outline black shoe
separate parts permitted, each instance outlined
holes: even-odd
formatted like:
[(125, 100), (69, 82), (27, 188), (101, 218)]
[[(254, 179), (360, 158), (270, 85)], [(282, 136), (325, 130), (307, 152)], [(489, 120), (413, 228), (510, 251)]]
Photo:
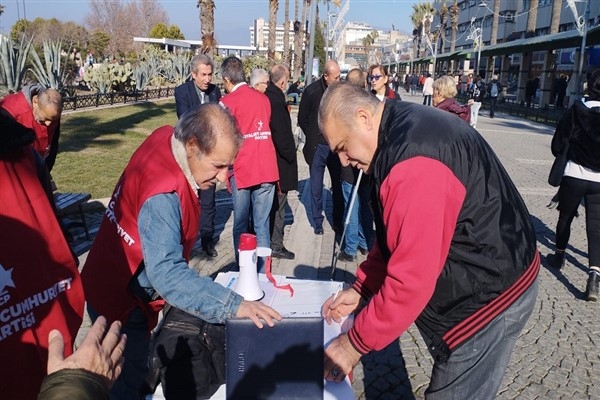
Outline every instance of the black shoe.
[(272, 252), (271, 256), (274, 258), (286, 259), (291, 260), (295, 259), (295, 254), (284, 247), (283, 247), (279, 250), (272, 250)]
[(558, 269), (562, 268), (565, 264), (565, 253), (563, 252), (556, 252), (553, 254), (549, 254), (546, 258), (548, 265), (552, 267), (553, 268)]
[(323, 235), (324, 233), (323, 227), (322, 226), (318, 226), (314, 228), (314, 234), (317, 235)]
[(600, 278), (600, 273), (592, 269), (589, 273), (586, 289), (585, 298), (588, 301), (592, 301), (597, 302), (599, 294)]
[(338, 258), (338, 260), (346, 262), (351, 262), (356, 260), (356, 256), (353, 256), (348, 254), (344, 251), (343, 250), (339, 253)]
[(369, 252), (369, 250), (361, 247), (359, 245), (358, 250), (362, 255), (367, 255)]
[(212, 258), (217, 257), (218, 255), (218, 253), (215, 248), (213, 244), (205, 244), (207, 245), (202, 245), (203, 250), (206, 255)]

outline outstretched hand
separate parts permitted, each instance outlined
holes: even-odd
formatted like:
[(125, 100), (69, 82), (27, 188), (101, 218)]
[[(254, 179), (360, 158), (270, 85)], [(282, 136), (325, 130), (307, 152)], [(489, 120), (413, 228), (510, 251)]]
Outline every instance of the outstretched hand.
[(105, 318), (100, 316), (93, 325), (80, 346), (70, 357), (64, 358), (64, 340), (60, 331), (54, 329), (49, 333), (48, 358), (48, 375), (62, 369), (83, 369), (99, 375), (105, 378), (110, 387), (121, 373), (124, 359), (123, 354), (126, 342), (126, 335), (120, 333), (121, 323), (117, 321), (113, 322), (106, 334), (107, 322)]
[(272, 308), (259, 301), (249, 301), (243, 300), (238, 309), (236, 317), (245, 318), (250, 318), (258, 328), (262, 329), (264, 326), (261, 319), (265, 321), (270, 327), (274, 327), (274, 320), (281, 320), (282, 318), (278, 312)]

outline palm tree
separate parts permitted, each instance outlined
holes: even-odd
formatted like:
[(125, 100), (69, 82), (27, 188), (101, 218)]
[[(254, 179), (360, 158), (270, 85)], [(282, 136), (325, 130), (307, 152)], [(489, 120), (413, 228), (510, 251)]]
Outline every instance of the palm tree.
[(553, 3), (552, 10), (552, 14), (550, 28), (550, 34), (558, 33), (559, 29), (560, 20), (562, 7), (562, 1), (559, 1), (555, 0)]
[(299, 78), (302, 67), (302, 31), (302, 24), (299, 20), (299, 6), (300, 0), (295, 0), (294, 25), (294, 59), (293, 76), (295, 81)]
[(284, 21), (283, 49), (283, 63), (289, 66), (290, 50), (289, 52), (290, 47), (289, 28), (290, 21), (289, 20), (289, 0), (285, 0)]
[(369, 54), (371, 45), (373, 44), (375, 40), (373, 36), (369, 33), (362, 39), (362, 43), (364, 47), (365, 54), (365, 58), (364, 69), (368, 68), (369, 64)]
[(493, 45), (497, 44), (497, 36), (499, 24), (500, 4), (500, 0), (494, 0), (494, 4), (493, 15), (491, 33), (490, 41), (490, 45)]
[[(450, 9), (451, 27), (451, 37), (450, 52), (454, 52), (456, 43), (456, 36), (458, 28), (458, 24), (459, 14), (460, 11), (456, 0), (455, 0), (453, 5)], [(450, 71), (454, 72), (455, 66), (454, 68), (455, 62), (453, 59), (450, 66)]]
[[(424, 21), (426, 15), (434, 15), (435, 9), (430, 1), (425, 3), (413, 4), (413, 11), (410, 17), (414, 27), (413, 32), (413, 44), (414, 58), (418, 58), (421, 57), (421, 44), (422, 36), (425, 32), (424, 31)], [(426, 32), (427, 34), (430, 32)]]
[(448, 19), (448, 15), (449, 11), (444, 1), (440, 9), (440, 31), (442, 34), (440, 35), (441, 43), (441, 53), (445, 52), (445, 42), (446, 40), (445, 35)]
[(267, 53), (268, 59), (271, 64), (275, 62), (276, 35), (277, 12), (279, 4), (278, 0), (269, 0), (269, 24), (268, 47), (268, 51)]
[(200, 10), (201, 38), (202, 42), (201, 51), (203, 55), (208, 53), (214, 56), (217, 43), (214, 36), (214, 11), (215, 7), (214, 0), (197, 0), (197, 6)]

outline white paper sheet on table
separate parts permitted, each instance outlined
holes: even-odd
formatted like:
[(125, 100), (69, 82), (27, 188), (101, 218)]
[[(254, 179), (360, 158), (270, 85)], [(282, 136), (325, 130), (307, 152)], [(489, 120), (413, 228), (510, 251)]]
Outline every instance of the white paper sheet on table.
[[(283, 285), (290, 284), (295, 291), (292, 297), (289, 290), (275, 288), (264, 274), (259, 274), (259, 282), (265, 294), (261, 301), (277, 310), (284, 317), (308, 317), (321, 315), (321, 306), (327, 298), (343, 288), (343, 283), (334, 281), (301, 280), (278, 275), (273, 275), (277, 285)], [(323, 400), (351, 400), (355, 399), (350, 380), (347, 376), (342, 383), (325, 382)], [(324, 341), (325, 347), (342, 332), (349, 330), (353, 322), (351, 318), (347, 318), (340, 324), (334, 322), (331, 326), (324, 322)], [(215, 282), (235, 291), (238, 279), (238, 272), (226, 272), (217, 274)], [(211, 397), (211, 400), (226, 400), (225, 384)], [(147, 400), (164, 400), (160, 384), (153, 397), (147, 397)]]

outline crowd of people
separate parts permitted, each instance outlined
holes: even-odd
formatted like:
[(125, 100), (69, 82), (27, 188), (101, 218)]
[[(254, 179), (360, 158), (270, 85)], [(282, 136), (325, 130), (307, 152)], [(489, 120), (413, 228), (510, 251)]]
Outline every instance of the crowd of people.
[[(2, 304), (11, 316), (0, 331), (3, 358), (1, 391), (8, 398), (55, 399), (68, 393), (73, 398), (105, 398), (138, 399), (154, 389), (158, 381), (184, 395), (210, 396), (221, 382), (193, 378), (208, 373), (202, 360), (191, 376), (180, 373), (150, 340), (163, 308), (172, 321), (201, 320), (203, 338), (209, 341), (229, 317), (249, 318), (261, 330), (281, 319), (279, 312), (260, 302), (251, 301), (197, 273), (188, 264), (199, 235), (204, 255), (217, 258), (215, 224), (215, 184), (226, 184), (233, 198), (233, 248), (238, 249), (241, 234), (252, 231), (257, 237), (259, 268), (264, 268), (268, 256), (294, 260), (295, 254), (284, 245), (285, 215), (288, 193), (298, 189), (298, 160), (288, 100), (290, 71), (283, 63), (252, 71), (247, 83), (242, 60), (229, 56), (218, 66), (225, 94), (212, 82), (215, 66), (209, 55), (195, 55), (191, 62), (191, 80), (175, 89), (177, 119), (176, 125), (159, 127), (135, 151), (117, 182), (81, 274), (53, 209), (50, 175), (58, 151), (62, 105), (60, 93), (34, 84), (0, 101), (0, 178), (11, 187), (0, 192), (3, 252), (0, 256)], [(324, 302), (321, 310), (328, 323), (355, 312), (354, 327), (334, 339), (325, 349), (324, 378), (339, 383), (366, 354), (383, 349), (415, 322), (434, 360), (427, 398), (492, 398), (496, 395), (516, 341), (535, 306), (540, 259), (530, 215), (518, 191), (490, 147), (475, 129), (478, 110), (485, 95), (490, 96), (492, 119), (495, 101), (503, 88), (495, 75), (487, 85), (478, 76), (458, 87), (453, 78), (424, 76), (422, 106), (403, 101), (385, 65), (350, 70), (342, 83), (339, 63), (328, 59), (321, 76), (302, 90), (297, 122), (307, 139), (302, 151), (309, 168), (312, 233), (324, 235), (324, 172), (329, 171), (333, 204), (331, 225), (340, 243), (339, 261), (354, 261), (358, 251), (368, 256), (358, 269), (355, 284)], [(578, 102), (559, 124), (551, 149), (556, 156), (569, 141), (569, 159), (559, 193), (560, 208), (555, 253), (547, 259), (551, 266), (562, 268), (572, 220), (581, 199), (585, 198), (590, 267), (586, 300), (597, 301), (600, 272), (598, 254), (600, 173), (595, 125), (600, 109), (600, 72), (589, 75), (589, 102)], [(83, 317), (84, 300), (94, 325), (77, 351), (73, 353), (74, 341)], [(181, 357), (191, 358), (203, 350), (201, 341), (186, 341)], [(460, 89), (470, 95), (469, 104), (461, 105), (454, 98)], [(18, 382), (24, 375), (32, 378), (26, 388)], [(151, 361), (157, 357), (162, 360), (159, 372)], [(353, 188), (358, 184), (356, 202), (350, 201)]]

